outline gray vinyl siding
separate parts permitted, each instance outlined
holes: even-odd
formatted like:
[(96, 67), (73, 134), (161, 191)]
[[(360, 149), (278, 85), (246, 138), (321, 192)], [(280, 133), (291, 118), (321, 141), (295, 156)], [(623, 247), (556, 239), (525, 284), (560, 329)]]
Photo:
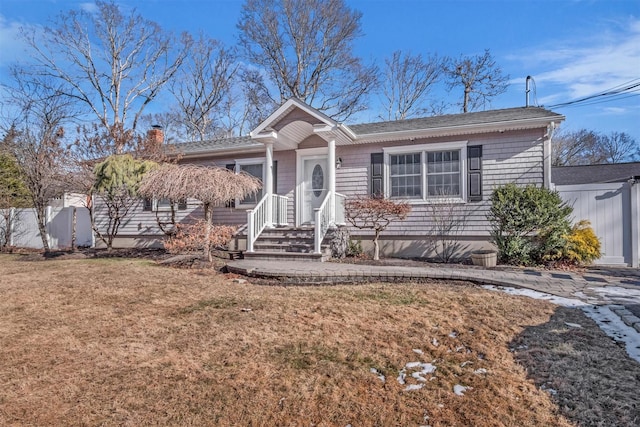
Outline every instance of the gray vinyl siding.
[[(459, 206), (464, 219), (464, 226), (456, 235), (485, 239), (489, 234), (489, 224), (486, 217), (489, 207), (488, 201), (494, 188), (512, 182), (522, 185), (531, 184), (542, 186), (544, 181), (543, 158), (543, 141), (545, 129), (434, 138), (411, 141), (401, 140), (389, 143), (348, 145), (336, 146), (336, 156), (342, 159), (341, 167), (336, 170), (336, 191), (349, 197), (369, 194), (371, 152), (380, 152), (386, 147), (467, 141), (467, 145), (482, 145), (482, 175), (483, 201), (463, 204)], [(385, 238), (425, 239), (432, 231), (433, 226), (432, 215), (438, 211), (437, 205), (420, 203), (412, 205), (412, 212), (405, 221), (393, 223), (383, 234)], [(274, 158), (277, 162), (277, 194), (288, 196), (288, 224), (295, 224), (296, 154), (294, 150), (274, 152)], [(144, 212), (141, 200), (122, 224), (119, 236), (163, 236), (156, 223), (155, 212)], [(247, 208), (233, 208), (218, 205), (213, 211), (213, 223), (241, 226), (246, 224)], [(233, 155), (188, 161), (194, 163), (224, 167), (241, 158), (262, 158), (266, 154), (252, 152), (245, 155)], [(189, 200), (187, 211), (177, 211), (176, 221), (187, 223), (202, 218), (203, 211), (197, 200)], [(96, 200), (97, 219), (105, 216), (104, 207)], [(367, 231), (351, 229), (353, 235), (370, 235)], [(310, 138), (308, 143), (315, 146), (316, 138)]]
[[(274, 160), (278, 162), (277, 169), (277, 194), (288, 196), (288, 220), (291, 225), (295, 220), (294, 201), (296, 174), (296, 160), (295, 151), (274, 152)], [(118, 235), (122, 237), (143, 237), (164, 236), (157, 224), (156, 212), (144, 211), (141, 199), (132, 208), (129, 214), (122, 223)], [(223, 206), (214, 206), (212, 216), (213, 223), (240, 226), (246, 224), (248, 207), (235, 208)], [(176, 210), (176, 222), (188, 224), (203, 218), (204, 214), (201, 204), (195, 198), (187, 201), (187, 210)], [(213, 165), (222, 167), (244, 158), (259, 158), (264, 157), (265, 153), (252, 153), (245, 155), (237, 155), (212, 159), (199, 159), (189, 163), (204, 165)], [(105, 230), (107, 222), (106, 206), (96, 197), (96, 216), (100, 230)], [(170, 213), (160, 212), (161, 218), (168, 217)]]
[[(464, 218), (464, 226), (458, 230), (457, 236), (488, 237), (490, 225), (486, 218), (489, 208), (489, 199), (494, 188), (512, 182), (522, 185), (532, 184), (543, 186), (543, 147), (542, 140), (545, 129), (476, 135), (428, 140), (404, 141), (372, 145), (345, 146), (337, 147), (336, 156), (342, 157), (342, 166), (337, 173), (337, 191), (348, 196), (353, 195), (367, 195), (369, 190), (370, 154), (376, 152), (382, 152), (383, 147), (387, 147), (436, 143), (467, 141), (467, 145), (482, 145), (483, 149), (482, 166), (483, 178), (483, 202), (467, 202), (456, 207), (456, 211)], [(383, 234), (387, 236), (396, 236), (422, 238), (432, 233), (433, 226), (432, 215), (449, 215), (444, 206), (422, 202), (412, 204), (412, 211), (406, 220), (392, 223)], [(368, 231), (351, 228), (351, 233), (355, 235), (370, 235)]]

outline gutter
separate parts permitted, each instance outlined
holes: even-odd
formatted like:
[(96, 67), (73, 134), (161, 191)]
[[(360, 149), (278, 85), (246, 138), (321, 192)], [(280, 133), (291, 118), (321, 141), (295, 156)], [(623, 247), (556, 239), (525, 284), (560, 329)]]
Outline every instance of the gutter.
[(553, 118), (549, 117), (543, 118), (527, 119), (475, 124), (442, 127), (427, 129), (418, 129), (383, 132), (357, 135), (355, 143), (369, 143), (387, 139), (407, 139), (413, 137), (433, 137), (460, 134), (499, 132), (510, 130), (515, 130), (530, 129), (547, 126), (551, 123), (560, 122), (564, 120), (565, 116), (557, 116)]

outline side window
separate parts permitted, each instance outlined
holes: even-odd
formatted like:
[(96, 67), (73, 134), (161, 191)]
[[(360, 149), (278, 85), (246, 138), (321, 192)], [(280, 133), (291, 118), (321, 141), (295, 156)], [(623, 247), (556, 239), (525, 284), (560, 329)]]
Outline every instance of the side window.
[[(238, 165), (238, 172), (244, 172), (257, 178), (263, 181), (264, 177), (263, 172), (265, 166), (262, 163), (258, 164), (242, 164)], [(263, 194), (263, 189), (259, 189), (258, 192), (249, 195), (240, 201), (239, 204), (244, 205), (254, 205), (258, 203), (262, 198)]]

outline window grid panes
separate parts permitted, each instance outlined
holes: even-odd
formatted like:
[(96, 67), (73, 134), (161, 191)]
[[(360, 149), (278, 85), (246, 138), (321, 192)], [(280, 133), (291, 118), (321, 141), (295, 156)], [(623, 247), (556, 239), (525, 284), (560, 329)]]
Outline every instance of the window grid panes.
[(451, 151), (427, 152), (427, 191), (428, 197), (448, 197), (461, 195), (461, 189), (460, 150)]
[(421, 153), (412, 153), (410, 154), (391, 155), (390, 158), (391, 197), (420, 198), (422, 195)]
[[(244, 172), (253, 176), (261, 180), (262, 182), (263, 176), (263, 164), (249, 164), (239, 165), (239, 171)], [(263, 193), (262, 189), (260, 189), (255, 193), (249, 195), (240, 201), (240, 204), (254, 205), (262, 199)]]

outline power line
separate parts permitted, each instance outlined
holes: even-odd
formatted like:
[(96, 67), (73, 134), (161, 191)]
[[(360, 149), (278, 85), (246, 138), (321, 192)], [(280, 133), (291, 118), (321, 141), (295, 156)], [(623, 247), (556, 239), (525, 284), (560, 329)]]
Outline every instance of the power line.
[(629, 93), (632, 92), (640, 92), (640, 88), (636, 90), (631, 91), (624, 93), (622, 93), (616, 96), (604, 99), (598, 99), (587, 102), (575, 104), (565, 105), (559, 103), (560, 107), (548, 107), (551, 108), (566, 108), (577, 107), (588, 106), (620, 100), (633, 97), (640, 96), (640, 93)]
[(588, 101), (603, 97), (609, 97), (607, 101), (619, 99), (618, 95), (622, 95), (630, 92), (634, 92), (640, 89), (640, 79), (634, 79), (627, 82), (601, 92), (588, 96), (574, 100), (549, 106), (551, 108), (565, 107), (577, 104), (587, 105), (591, 105), (591, 103), (585, 103)]

